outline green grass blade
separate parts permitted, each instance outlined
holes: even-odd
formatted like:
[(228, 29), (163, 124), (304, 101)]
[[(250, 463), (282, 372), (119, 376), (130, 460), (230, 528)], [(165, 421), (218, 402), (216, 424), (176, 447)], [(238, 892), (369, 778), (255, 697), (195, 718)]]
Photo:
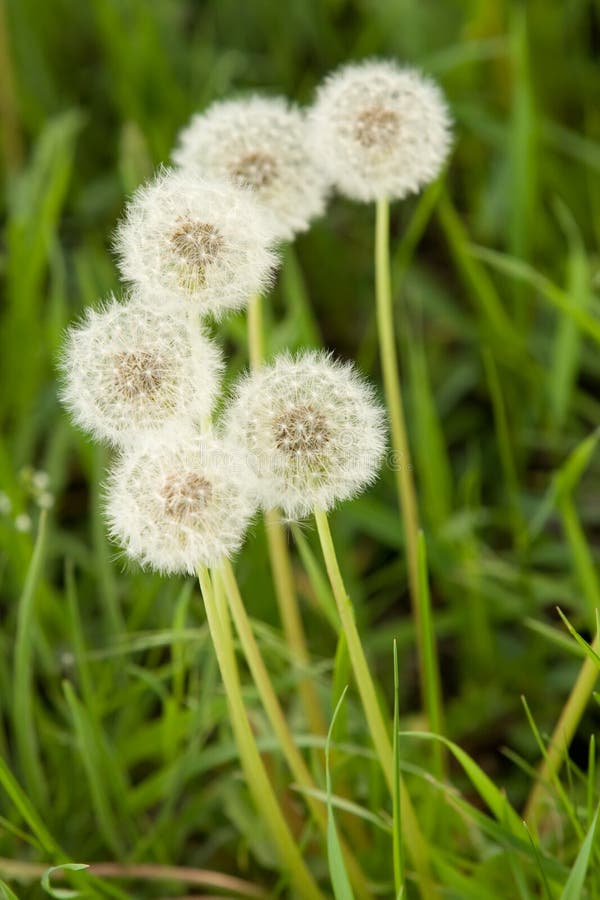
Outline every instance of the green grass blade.
[(459, 746), (447, 738), (427, 732), (413, 731), (411, 732), (401, 732), (401, 737), (433, 741), (439, 741), (445, 745), (462, 767), (475, 789), (499, 822), (504, 823), (512, 833), (518, 836), (522, 833), (522, 821), (510, 804), (505, 793), (500, 790), (478, 764)]
[[(419, 534), (418, 547), (418, 561), (420, 604), (424, 642), (424, 649), (423, 670), (425, 683), (424, 688), (427, 718), (431, 732), (438, 735), (443, 735), (444, 729), (440, 674), (436, 638), (433, 623), (428, 576), (426, 542), (422, 530)], [(444, 762), (442, 750), (443, 746), (440, 742), (434, 742), (433, 774), (439, 779), (444, 777)]]
[(332, 801), (332, 795), (331, 778), (329, 762), (331, 737), (337, 714), (345, 698), (346, 688), (340, 697), (332, 718), (325, 746), (325, 756), (328, 822), (327, 827), (327, 846), (329, 870), (335, 900), (355, 900), (346, 868), (337, 832)]
[(44, 872), (41, 881), (41, 885), (45, 892), (57, 900), (73, 900), (83, 895), (79, 891), (63, 888), (57, 888), (52, 885), (50, 879), (52, 874), (57, 871), (81, 871), (89, 868), (89, 865), (77, 863), (66, 863), (61, 865), (51, 867)]
[(473, 256), (512, 278), (522, 281), (540, 292), (541, 296), (549, 302), (552, 306), (568, 316), (596, 341), (600, 343), (600, 321), (574, 302), (569, 295), (529, 264), (510, 256), (491, 249), (472, 245), (469, 250)]
[(2, 758), (0, 758), (0, 785), (4, 790), (20, 815), (44, 850), (53, 857), (61, 855), (60, 849), (27, 796)]
[(105, 841), (115, 855), (119, 858), (124, 854), (124, 843), (117, 820), (110, 805), (109, 792), (102, 779), (102, 762), (100, 756), (100, 749), (97, 743), (93, 727), (84, 708), (77, 698), (71, 683), (64, 681), (63, 686), (65, 695), (73, 721), (82, 763), (86, 774), (93, 807), (99, 827)]
[(394, 639), (393, 649), (394, 663), (394, 704), (393, 727), (393, 756), (394, 772), (392, 797), (393, 805), (393, 829), (392, 833), (393, 851), (393, 863), (396, 898), (402, 897), (405, 889), (404, 861), (402, 837), (402, 824), (400, 794), (399, 710), (399, 684), (397, 643)]
[(0, 881), (0, 900), (19, 900), (18, 896), (14, 893), (4, 881)]
[[(548, 398), (551, 427), (556, 431), (564, 425), (571, 405), (578, 371), (581, 361), (581, 341), (576, 323), (571, 318), (560, 315), (557, 319), (553, 350), (553, 361), (548, 373)], [(568, 242), (567, 275), (566, 293), (578, 307), (585, 309), (588, 303), (590, 279), (589, 264), (579, 229), (573, 216), (566, 206), (561, 203), (557, 205), (557, 214)]]
[(47, 528), (47, 514), (42, 512), (39, 519), (38, 532), (33, 553), (18, 606), (17, 629), (15, 643), (13, 696), (13, 721), (16, 743), (23, 770), (23, 778), (35, 804), (41, 808), (45, 808), (48, 794), (46, 782), (38, 755), (38, 739), (34, 722), (33, 643), (36, 630), (35, 618), (36, 614), (35, 604), (36, 594), (42, 573), (46, 550)]
[(581, 847), (563, 890), (561, 895), (560, 900), (581, 900), (584, 884), (592, 852), (598, 819), (600, 811), (600, 807), (598, 807)]

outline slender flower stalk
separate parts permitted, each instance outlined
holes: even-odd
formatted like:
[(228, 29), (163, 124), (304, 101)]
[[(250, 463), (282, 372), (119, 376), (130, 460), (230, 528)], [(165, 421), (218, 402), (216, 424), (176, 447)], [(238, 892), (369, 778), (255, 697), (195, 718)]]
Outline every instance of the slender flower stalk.
[(240, 682), (234, 653), (227, 606), (220, 608), (215, 599), (215, 595), (208, 570), (200, 566), (198, 574), (206, 611), (208, 625), (229, 704), (232, 727), (246, 780), (257, 808), (269, 829), (282, 861), (288, 870), (290, 880), (301, 897), (311, 900), (323, 900), (323, 896), (302, 858), (295, 840), (281, 811), (272, 785), (269, 779), (256, 744), (243, 702)]
[[(295, 662), (301, 670), (308, 671), (311, 663), (294, 583), (291, 561), (286, 540), (285, 528), (278, 508), (273, 508), (265, 511), (264, 519), (270, 562), (279, 612), (288, 646)], [(264, 351), (262, 309), (262, 296), (256, 293), (250, 300), (247, 313), (249, 362), (251, 370), (255, 371), (264, 363)], [(313, 681), (309, 678), (302, 678), (298, 686), (300, 698), (310, 729), (314, 734), (325, 735), (327, 731), (318, 696)]]
[[(307, 789), (306, 801), (317, 825), (326, 838), (327, 832), (327, 813), (322, 803), (309, 793), (317, 787), (289, 729), (286, 718), (272, 685), (241, 596), (232, 566), (226, 559), (216, 573), (222, 580), (234, 625), (239, 637), (243, 651), (264, 708), (281, 747), (281, 750), (293, 776), (301, 787)], [(342, 844), (346, 863), (354, 886), (358, 895), (366, 900), (370, 895), (367, 888), (365, 877), (350, 849)]]
[[(351, 603), (342, 578), (326, 513), (316, 508), (314, 514), (327, 572), (335, 600), (351, 663), (371, 737), (389, 789), (392, 794), (394, 789), (393, 749), (357, 628)], [(402, 779), (400, 779), (400, 802), (404, 836), (408, 850), (420, 878), (420, 888), (423, 898), (431, 900), (439, 895), (432, 879), (428, 858), (428, 849), (421, 832), (409, 795)]]
[(422, 695), (425, 700), (426, 694), (425, 678), (426, 638), (423, 627), (423, 616), (420, 603), (418, 551), (419, 533), (419, 519), (415, 487), (412, 475), (412, 466), (403, 406), (396, 346), (392, 303), (389, 246), (389, 203), (386, 198), (376, 202), (375, 266), (377, 321), (384, 389), (390, 424), (392, 448), (394, 453), (396, 484), (403, 522), (406, 554), (412, 607), (416, 630)]

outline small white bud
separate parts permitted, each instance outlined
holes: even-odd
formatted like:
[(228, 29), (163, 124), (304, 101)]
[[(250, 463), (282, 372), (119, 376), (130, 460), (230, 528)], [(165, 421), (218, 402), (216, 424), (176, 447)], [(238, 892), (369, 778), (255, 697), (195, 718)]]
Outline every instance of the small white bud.
[(152, 303), (152, 295), (143, 297), (137, 291), (128, 303), (119, 303), (113, 296), (99, 309), (89, 309), (82, 322), (69, 329), (61, 361), (64, 383), (61, 397), (77, 424), (100, 439), (120, 446), (152, 437), (172, 436), (175, 441), (181, 431), (188, 430), (210, 415), (220, 383), (222, 364), (220, 352), (216, 344), (204, 336), (185, 313), (166, 315), (161, 311), (159, 302)]
[(242, 308), (253, 294), (260, 293), (270, 284), (277, 258), (271, 248), (274, 240), (273, 227), (267, 212), (262, 209), (250, 192), (223, 180), (203, 178), (188, 172), (163, 170), (154, 179), (136, 192), (127, 207), (125, 217), (117, 229), (115, 244), (124, 278), (152, 290), (151, 299), (165, 309), (193, 309), (201, 314), (218, 316), (226, 311)]
[(38, 491), (44, 491), (48, 487), (50, 480), (49, 474), (45, 471), (41, 470), (37, 470), (33, 472), (31, 478), (31, 482), (34, 489)]
[(226, 414), (225, 425), (226, 434), (233, 444), (246, 449), (249, 464), (257, 476), (259, 496), (264, 508), (281, 507), (289, 518), (296, 519), (309, 514), (316, 508), (328, 510), (337, 502), (352, 497), (375, 479), (385, 447), (384, 416), (370, 385), (361, 378), (352, 365), (337, 362), (323, 352), (308, 352), (294, 358), (286, 354), (246, 377), (238, 384), (234, 399)]
[(141, 449), (130, 449), (117, 463), (110, 473), (106, 489), (106, 507), (111, 537), (122, 545), (127, 556), (144, 566), (167, 574), (180, 572), (194, 574), (200, 565), (213, 566), (237, 551), (256, 506), (253, 480), (242, 457), (227, 443), (212, 436), (189, 438), (176, 447), (158, 444)]
[(174, 162), (183, 169), (196, 170), (199, 174), (220, 177), (252, 190), (257, 198), (272, 213), (278, 239), (291, 240), (295, 234), (307, 230), (311, 220), (323, 213), (328, 182), (320, 166), (316, 165), (309, 146), (305, 115), (300, 109), (283, 98), (254, 95), (247, 98), (214, 103), (204, 113), (193, 116), (187, 127), (180, 132), (178, 145), (173, 154)]
[(451, 143), (451, 120), (443, 94), (434, 82), (413, 69), (403, 68), (391, 60), (368, 60), (362, 63), (347, 65), (333, 72), (320, 87), (310, 117), (312, 141), (326, 171), (339, 191), (353, 199), (368, 202), (382, 198), (399, 199), (418, 191), (438, 175), (448, 155)]
[(16, 530), (23, 533), (26, 533), (30, 531), (32, 526), (32, 522), (30, 516), (27, 514), (23, 513), (18, 515), (17, 515), (14, 522)]

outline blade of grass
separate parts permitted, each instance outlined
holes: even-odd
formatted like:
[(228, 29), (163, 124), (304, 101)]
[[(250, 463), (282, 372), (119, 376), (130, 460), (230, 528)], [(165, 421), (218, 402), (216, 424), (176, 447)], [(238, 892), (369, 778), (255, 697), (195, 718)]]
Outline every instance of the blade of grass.
[(595, 814), (586, 836), (583, 842), (568, 879), (561, 894), (560, 900), (579, 900), (583, 895), (584, 883), (592, 852), (600, 809), (598, 806)]
[(94, 729), (87, 712), (78, 699), (70, 682), (65, 681), (62, 686), (72, 718), (80, 756), (87, 779), (92, 804), (100, 831), (107, 845), (118, 858), (122, 856), (127, 845), (122, 832), (122, 821), (118, 821), (110, 803), (109, 794), (102, 776), (103, 768), (100, 749)]
[(347, 688), (345, 688), (336, 706), (328, 732), (325, 749), (326, 792), (327, 800), (327, 847), (329, 872), (334, 894), (336, 900), (355, 900), (346, 868), (337, 832), (332, 801), (332, 789), (329, 757), (332, 730), (334, 726), (337, 713), (344, 700)]
[(568, 294), (559, 288), (549, 279), (540, 273), (532, 266), (522, 261), (488, 248), (471, 245), (470, 252), (473, 257), (486, 263), (498, 271), (515, 279), (520, 280), (538, 290), (541, 296), (549, 302), (552, 306), (568, 316), (584, 331), (596, 341), (600, 343), (600, 321), (575, 303)]
[(39, 808), (44, 809), (48, 800), (48, 790), (39, 757), (38, 740), (34, 719), (33, 651), (36, 628), (36, 613), (35, 604), (36, 594), (41, 577), (46, 553), (47, 529), (47, 514), (43, 510), (39, 517), (38, 531), (33, 553), (18, 606), (14, 661), (13, 703), (13, 724), (17, 750), (26, 786), (32, 797), (33, 801)]
[(528, 704), (526, 698), (522, 696), (522, 703), (531, 729), (543, 759), (543, 764), (540, 770), (539, 777), (528, 799), (524, 813), (524, 819), (537, 827), (541, 804), (547, 791), (548, 783), (553, 786), (561, 802), (575, 832), (579, 839), (583, 841), (583, 830), (572, 805), (558, 777), (559, 768), (568, 749), (567, 738), (569, 734), (572, 718), (578, 710), (578, 702), (569, 705), (568, 720), (559, 721), (560, 729), (556, 729), (547, 747), (546, 747)]
[[(439, 664), (436, 639), (434, 630), (428, 579), (427, 556), (425, 537), (422, 530), (419, 534), (418, 554), (419, 566), (419, 580), (420, 602), (423, 618), (424, 648), (425, 646), (424, 665), (425, 691), (427, 718), (431, 732), (440, 735), (444, 733), (442, 696)], [(434, 750), (433, 769), (434, 776), (440, 780), (444, 779), (446, 766), (442, 749), (443, 745), (439, 742), (435, 742), (433, 746)]]
[[(570, 318), (560, 315), (557, 319), (553, 350), (553, 362), (549, 369), (547, 383), (550, 420), (551, 426), (556, 434), (563, 427), (570, 408), (580, 362), (581, 344), (579, 333), (576, 323)], [(556, 207), (557, 216), (568, 241), (567, 276), (566, 293), (579, 308), (586, 309), (588, 300), (590, 277), (589, 266), (579, 229), (571, 212), (562, 202), (557, 202)]]
[(402, 818), (400, 798), (400, 762), (399, 739), (399, 684), (397, 643), (395, 639), (393, 645), (394, 669), (394, 706), (393, 729), (393, 752), (394, 778), (392, 794), (393, 808), (393, 828), (392, 835), (393, 857), (394, 879), (396, 898), (402, 897), (405, 889), (405, 880), (403, 846), (402, 839)]

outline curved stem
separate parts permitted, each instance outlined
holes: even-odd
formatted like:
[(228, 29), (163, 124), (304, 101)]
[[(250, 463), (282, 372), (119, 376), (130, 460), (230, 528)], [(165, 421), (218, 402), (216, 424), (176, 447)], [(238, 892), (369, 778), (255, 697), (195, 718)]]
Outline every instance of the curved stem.
[[(310, 667), (310, 657), (294, 584), (291, 562), (286, 540), (285, 528), (279, 510), (273, 509), (265, 512), (264, 517), (269, 556), (280, 617), (285, 637), (295, 664), (302, 670), (307, 671)], [(248, 352), (251, 370), (256, 370), (264, 363), (264, 356), (262, 313), (262, 297), (254, 294), (249, 303), (247, 317), (248, 339)], [(327, 731), (315, 686), (310, 678), (302, 678), (298, 685), (299, 696), (310, 728), (314, 734), (325, 735)]]
[(392, 302), (389, 248), (389, 201), (383, 197), (376, 202), (375, 266), (377, 322), (384, 390), (390, 425), (392, 448), (395, 460), (395, 478), (403, 524), (412, 609), (416, 629), (422, 694), (425, 698), (425, 640), (420, 603), (418, 553), (419, 519), (409, 446), (404, 414), (397, 356)]
[[(345, 588), (337, 558), (326, 513), (316, 509), (314, 513), (326, 568), (340, 618), (356, 683), (373, 743), (391, 794), (394, 790), (393, 748), (381, 710), (375, 687), (357, 629), (351, 602)], [(402, 779), (400, 779), (400, 799), (403, 833), (407, 848), (420, 878), (420, 890), (424, 898), (434, 898), (438, 896), (437, 890), (432, 881), (428, 858), (428, 847), (422, 835), (410, 797)]]
[[(284, 713), (272, 685), (241, 596), (235, 575), (229, 561), (225, 559), (218, 574), (222, 577), (232, 617), (240, 642), (263, 706), (281, 746), (281, 750), (293, 776), (301, 787), (313, 790), (317, 787), (288, 727)], [(350, 849), (342, 844), (345, 858), (353, 883), (360, 897), (365, 898), (369, 897), (365, 878)], [(309, 793), (305, 793), (305, 798), (315, 821), (322, 833), (326, 838), (328, 825), (327, 814), (321, 802)]]
[(241, 686), (233, 649), (228, 611), (226, 607), (219, 609), (208, 572), (205, 568), (200, 568), (198, 574), (205, 606), (208, 625), (214, 647), (230, 710), (231, 723), (248, 787), (258, 810), (270, 831), (283, 863), (288, 870), (291, 882), (302, 897), (308, 900), (323, 900), (323, 896), (305, 864), (280, 808), (272, 785), (269, 779), (255, 741), (242, 698)]

